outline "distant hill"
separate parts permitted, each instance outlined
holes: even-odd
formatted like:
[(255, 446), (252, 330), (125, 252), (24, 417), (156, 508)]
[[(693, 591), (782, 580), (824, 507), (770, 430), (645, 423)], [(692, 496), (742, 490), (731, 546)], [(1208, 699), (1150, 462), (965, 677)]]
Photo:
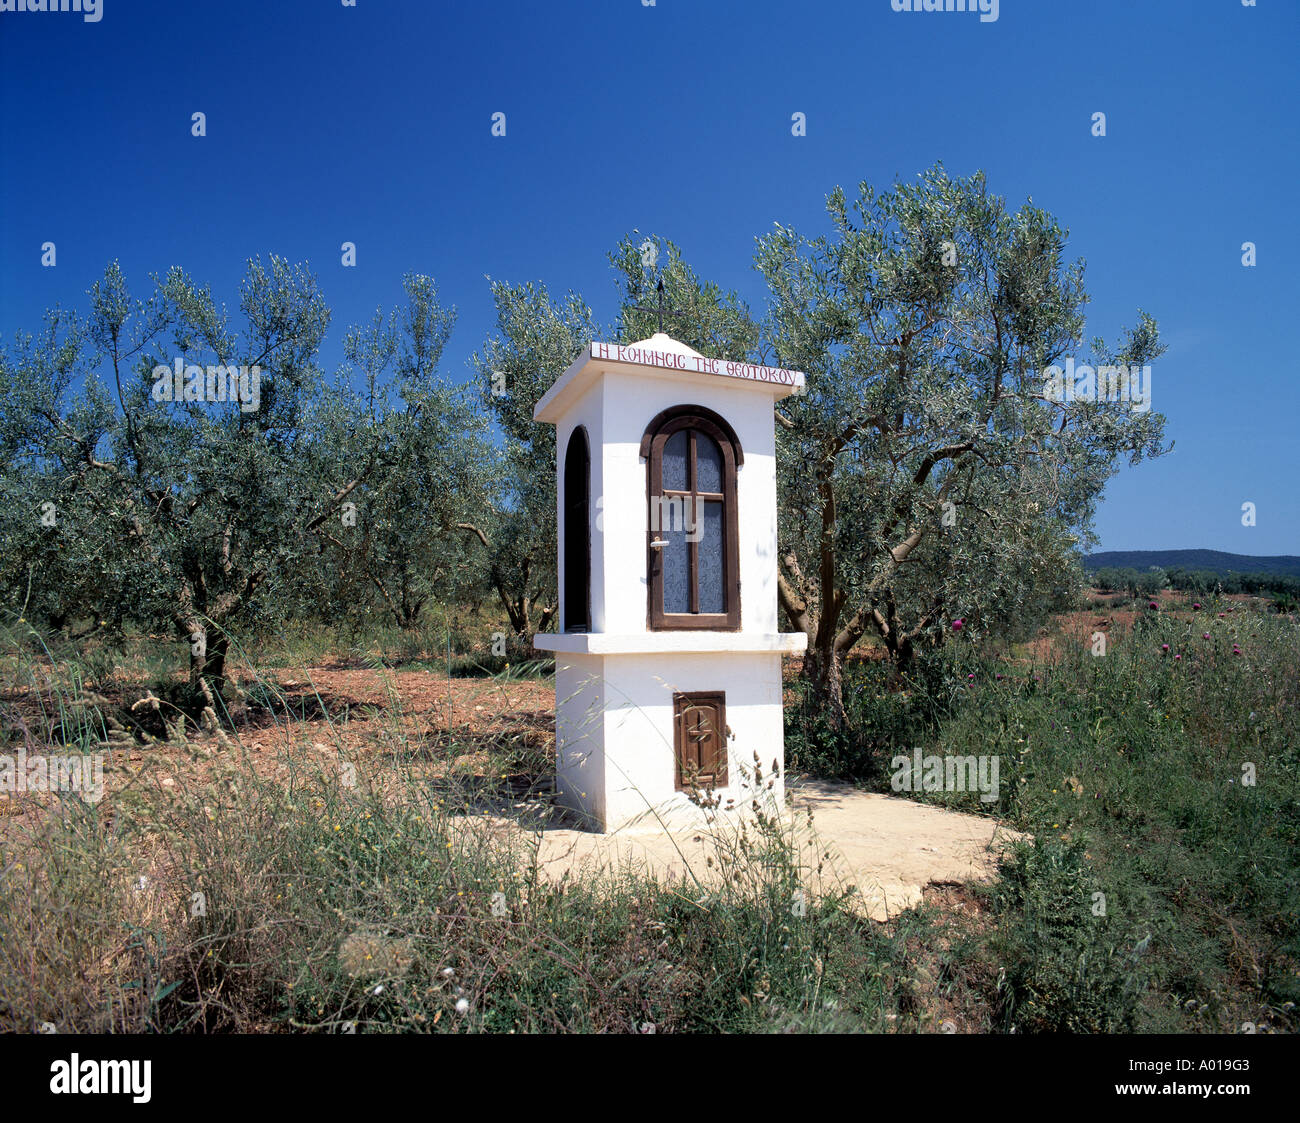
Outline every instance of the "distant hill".
[(1204, 549), (1133, 551), (1104, 551), (1091, 554), (1083, 559), (1084, 569), (1089, 572), (1104, 568), (1121, 568), (1130, 567), (1141, 571), (1153, 566), (1168, 569), (1174, 566), (1192, 570), (1208, 570), (1220, 574), (1268, 574), (1282, 576), (1300, 576), (1300, 556), (1283, 555), (1275, 556), (1251, 556)]

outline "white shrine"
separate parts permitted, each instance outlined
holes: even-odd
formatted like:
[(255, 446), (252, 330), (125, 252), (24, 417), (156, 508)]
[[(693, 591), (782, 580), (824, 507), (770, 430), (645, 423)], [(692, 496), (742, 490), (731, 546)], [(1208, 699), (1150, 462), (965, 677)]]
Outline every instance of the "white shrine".
[(778, 632), (776, 472), (774, 402), (803, 389), (803, 373), (703, 356), (662, 333), (630, 346), (592, 342), (537, 403), (534, 418), (557, 427), (560, 631), (534, 636), (534, 647), (556, 654), (557, 785), (559, 801), (597, 831), (697, 825), (715, 814), (746, 810), (759, 798), (769, 812), (785, 807), (781, 655), (805, 650), (806, 636)]

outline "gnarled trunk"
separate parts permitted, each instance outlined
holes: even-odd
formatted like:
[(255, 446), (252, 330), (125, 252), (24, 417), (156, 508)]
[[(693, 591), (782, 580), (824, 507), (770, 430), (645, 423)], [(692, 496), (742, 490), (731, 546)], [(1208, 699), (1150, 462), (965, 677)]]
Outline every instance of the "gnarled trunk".
[(190, 650), (189, 683), (200, 694), (204, 685), (220, 696), (225, 684), (227, 659), (229, 647), (229, 637), (224, 633), (206, 633), (200, 652), (196, 652), (192, 636), (201, 630), (196, 628), (190, 637)]
[(831, 728), (839, 730), (845, 726), (846, 718), (843, 695), (842, 668), (842, 657), (835, 649), (834, 643), (824, 644), (813, 642), (809, 645), (803, 664), (802, 677), (806, 691), (806, 704), (824, 719)]

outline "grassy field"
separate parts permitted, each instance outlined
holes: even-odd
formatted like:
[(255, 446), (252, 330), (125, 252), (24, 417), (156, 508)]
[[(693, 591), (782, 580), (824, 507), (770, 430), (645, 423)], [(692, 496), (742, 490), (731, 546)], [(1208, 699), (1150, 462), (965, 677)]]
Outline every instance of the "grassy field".
[[(72, 650), (11, 620), (0, 648), (0, 700), (7, 754), (108, 752), (105, 799), (30, 793), (0, 798), (0, 1029), (155, 1031), (1014, 1031), (1290, 1031), (1300, 988), (1300, 749), (1300, 624), (1243, 600), (1202, 603), (1165, 594), (1156, 607), (1096, 600), (1027, 646), (1006, 649), (966, 636), (925, 657), (905, 684), (869, 657), (848, 668), (849, 728), (831, 736), (790, 685), (786, 740), (791, 767), (889, 791), (890, 757), (915, 747), (942, 754), (996, 754), (1001, 765), (998, 800), (982, 803), (974, 793), (920, 792), (911, 796), (1002, 818), (1035, 839), (1014, 851), (992, 886), (932, 887), (922, 906), (884, 925), (862, 919), (841, 895), (790, 908), (800, 869), (784, 822), (763, 822), (714, 856), (728, 873), (715, 888), (688, 890), (631, 877), (553, 885), (540, 878), (528, 844), (464, 829), (466, 809), (543, 783), (553, 755), (552, 688), (544, 667), (495, 657), (437, 629), (349, 648), (349, 636), (284, 637), (240, 653), (223, 730), (202, 732), (168, 709), (175, 654), (144, 639)], [(1106, 655), (1092, 655), (1095, 632), (1107, 634)]]

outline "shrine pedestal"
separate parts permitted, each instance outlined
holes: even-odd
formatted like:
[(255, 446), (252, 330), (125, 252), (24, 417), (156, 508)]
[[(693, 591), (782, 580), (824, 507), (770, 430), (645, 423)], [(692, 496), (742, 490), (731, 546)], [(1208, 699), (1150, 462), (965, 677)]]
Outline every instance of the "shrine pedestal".
[[(602, 831), (675, 828), (704, 824), (710, 817), (708, 805), (722, 814), (749, 811), (755, 799), (766, 813), (784, 809), (784, 766), (781, 655), (801, 649), (804, 636), (675, 633), (634, 636), (584, 635), (538, 635), (534, 645), (556, 655), (557, 785), (560, 803), (575, 812), (587, 828)], [(664, 658), (672, 640), (677, 644), (671, 658)], [(711, 724), (717, 727), (717, 740), (708, 735)]]

